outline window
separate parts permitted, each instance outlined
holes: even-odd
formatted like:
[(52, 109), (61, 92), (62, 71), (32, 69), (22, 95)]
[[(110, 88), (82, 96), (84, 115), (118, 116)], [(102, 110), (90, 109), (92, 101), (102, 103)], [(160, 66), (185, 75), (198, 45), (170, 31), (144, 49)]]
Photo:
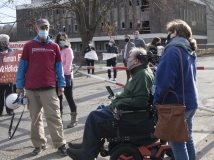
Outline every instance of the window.
[(58, 8), (56, 11), (56, 14), (60, 14), (60, 10)]
[(132, 26), (132, 22), (129, 23), (129, 27), (130, 29), (134, 26)]
[(74, 24), (74, 32), (77, 32), (77, 24)]
[(32, 27), (29, 27), (29, 37), (32, 37), (33, 36), (32, 31)]
[(121, 23), (121, 28), (124, 29), (125, 29), (125, 22), (123, 20)]
[(66, 33), (66, 27), (64, 25), (62, 29), (64, 33), (65, 31)]
[(142, 0), (142, 4), (141, 9), (142, 12), (148, 11), (149, 7), (149, 3), (148, 0)]
[(140, 30), (140, 34), (145, 34), (150, 33), (150, 25), (149, 21), (142, 21), (142, 28)]
[(136, 5), (139, 5), (139, 0), (136, 0)]
[(132, 0), (129, 0), (129, 6), (132, 6)]
[(102, 50), (102, 45), (99, 41), (99, 43), (97, 43), (97, 50)]
[(71, 33), (71, 25), (68, 25), (68, 33)]
[(79, 50), (77, 51), (81, 51), (82, 49), (82, 43), (79, 43)]

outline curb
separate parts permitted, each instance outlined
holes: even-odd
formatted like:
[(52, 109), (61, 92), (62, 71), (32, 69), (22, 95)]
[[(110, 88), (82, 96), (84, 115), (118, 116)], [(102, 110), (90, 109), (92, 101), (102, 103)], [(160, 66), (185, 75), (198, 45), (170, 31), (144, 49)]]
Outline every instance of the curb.
[[(107, 71), (105, 70), (103, 71), (99, 71), (95, 72), (97, 71), (93, 72), (96, 73), (93, 75), (97, 75), (106, 73), (107, 75)], [(74, 78), (85, 77), (85, 75), (83, 75), (80, 73), (76, 73), (74, 76)], [(85, 71), (87, 71), (86, 69)]]

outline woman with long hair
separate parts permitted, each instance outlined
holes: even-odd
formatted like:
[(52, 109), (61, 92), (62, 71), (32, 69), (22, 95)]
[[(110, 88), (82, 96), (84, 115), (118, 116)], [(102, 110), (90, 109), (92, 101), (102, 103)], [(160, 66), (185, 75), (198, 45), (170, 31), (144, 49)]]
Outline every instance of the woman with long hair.
[[(70, 43), (68, 39), (68, 37), (66, 33), (60, 32), (56, 37), (55, 42), (59, 45), (60, 49), (61, 56), (63, 65), (64, 74), (66, 83), (66, 87), (64, 89), (64, 94), (66, 98), (70, 108), (71, 112), (71, 120), (70, 124), (67, 125), (67, 128), (71, 128), (77, 125), (77, 107), (74, 101), (73, 96), (73, 74), (71, 66), (72, 66), (73, 58), (74, 58), (73, 51), (70, 47)], [(63, 110), (62, 101), (63, 97), (61, 96), (59, 96), (60, 104), (60, 108), (61, 114), (63, 114)], [(56, 87), (57, 89), (57, 84)]]
[[(196, 53), (195, 51), (197, 48), (196, 40), (192, 38), (192, 32), (190, 27), (185, 21), (181, 20), (173, 20), (167, 24), (167, 28), (168, 34), (166, 44), (160, 61), (158, 67), (156, 71), (156, 87), (154, 97), (154, 104), (159, 103), (160, 105), (163, 101), (164, 96), (167, 91), (172, 90), (178, 95), (180, 104), (185, 105), (186, 107), (186, 119), (188, 126), (190, 137), (188, 141), (183, 143), (173, 142), (169, 142), (170, 145), (174, 154), (175, 160), (195, 160), (196, 156), (193, 138), (192, 131), (193, 122), (193, 118), (198, 107), (198, 92), (196, 82)], [(166, 98), (164, 103), (169, 104), (177, 103), (177, 98), (171, 92)], [(183, 92), (183, 88), (182, 84), (184, 84), (184, 95)], [(183, 67), (183, 77), (182, 74), (182, 65)], [(179, 52), (181, 52), (181, 57)]]

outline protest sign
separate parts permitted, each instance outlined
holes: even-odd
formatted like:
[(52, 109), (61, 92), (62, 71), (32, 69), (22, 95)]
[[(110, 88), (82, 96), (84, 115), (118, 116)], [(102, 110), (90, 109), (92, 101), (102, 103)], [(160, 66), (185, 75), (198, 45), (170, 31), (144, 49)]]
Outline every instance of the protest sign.
[(103, 53), (103, 60), (107, 60), (112, 58), (117, 57), (117, 54), (111, 53)]
[(96, 52), (92, 50), (92, 51), (87, 52), (84, 57), (85, 58), (94, 60), (98, 60), (98, 58)]
[(10, 42), (8, 47), (13, 50), (23, 50), (23, 48), (25, 44), (26, 43), (15, 43), (11, 42), (11, 44)]
[(15, 50), (17, 51), (13, 51), (3, 55), (1, 53), (0, 56), (0, 83), (15, 83), (16, 75), (16, 73), (18, 69), (18, 63), (20, 59), (22, 54), (22, 50)]

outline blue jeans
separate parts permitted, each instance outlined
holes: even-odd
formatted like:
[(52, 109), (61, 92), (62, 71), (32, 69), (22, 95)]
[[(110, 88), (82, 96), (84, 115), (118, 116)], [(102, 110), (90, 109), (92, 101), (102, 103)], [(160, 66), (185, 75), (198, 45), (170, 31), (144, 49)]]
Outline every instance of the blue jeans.
[(192, 123), (194, 115), (195, 115), (196, 109), (192, 109), (194, 110), (190, 110), (186, 111), (186, 115), (188, 127), (189, 128), (190, 138), (187, 142), (181, 143), (173, 142), (169, 142), (170, 145), (172, 149), (175, 159), (176, 160), (195, 160), (196, 158), (195, 148), (193, 140), (192, 131)]
[(101, 137), (101, 128), (102, 130), (101, 123), (107, 122), (109, 118), (110, 119), (114, 118), (113, 114), (109, 111), (108, 106), (102, 105), (98, 107), (97, 110), (92, 111), (87, 118), (85, 125), (83, 137), (83, 147), (81, 150), (81, 156), (83, 160), (94, 160), (95, 157), (94, 156), (95, 152), (98, 147), (100, 143)]

